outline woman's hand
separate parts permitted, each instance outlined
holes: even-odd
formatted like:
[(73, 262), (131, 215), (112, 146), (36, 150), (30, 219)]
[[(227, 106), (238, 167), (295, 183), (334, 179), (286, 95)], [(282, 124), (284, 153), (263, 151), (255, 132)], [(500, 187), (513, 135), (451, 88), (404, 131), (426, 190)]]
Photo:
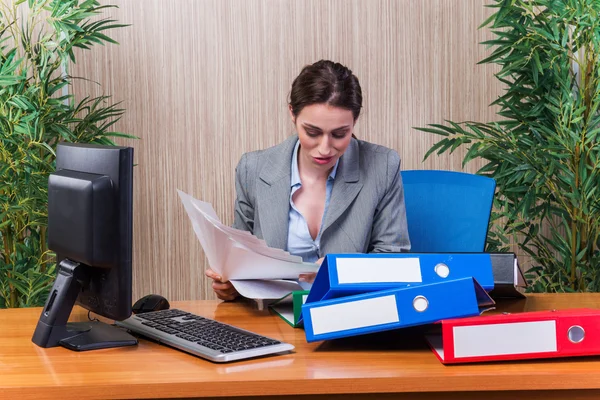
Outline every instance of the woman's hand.
[[(316, 277), (317, 273), (303, 273), (299, 275), (299, 281), (304, 282), (311, 283), (311, 285), (314, 281)], [(315, 263), (320, 266), (322, 263), (325, 257), (321, 257), (323, 258), (318, 259)]]
[(222, 281), (222, 277), (220, 276), (211, 269), (207, 269), (205, 272), (205, 275), (213, 280), (212, 287), (216, 294), (219, 299), (227, 301), (233, 300), (240, 295), (237, 291), (229, 281)]

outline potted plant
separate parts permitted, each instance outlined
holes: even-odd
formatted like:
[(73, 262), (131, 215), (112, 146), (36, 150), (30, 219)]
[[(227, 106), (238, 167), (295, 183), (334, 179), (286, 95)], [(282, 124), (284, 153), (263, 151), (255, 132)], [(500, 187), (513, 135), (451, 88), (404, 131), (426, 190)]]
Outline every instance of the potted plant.
[(460, 146), (468, 146), (462, 165), (477, 157), (486, 161), (478, 173), (496, 179), (497, 190), (488, 243), (489, 250), (506, 250), (512, 239), (530, 257), (532, 264), (528, 274), (532, 290), (544, 292), (598, 291), (600, 286), (600, 3), (596, 0), (496, 0), (491, 6), (497, 9), (482, 25), (491, 28), (494, 38), (483, 43), (494, 48), (492, 54), (479, 63), (497, 63), (501, 68), (495, 75), (505, 86), (504, 94), (491, 104), (498, 107), (499, 121), (434, 124), (420, 130), (443, 136), (426, 154), (451, 152)]
[(55, 165), (55, 147), (60, 141), (94, 143), (110, 145), (113, 137), (131, 137), (111, 130), (124, 111), (109, 103), (107, 96), (77, 100), (67, 92), (73, 78), (67, 74), (68, 62), (75, 62), (75, 48), (88, 50), (95, 44), (116, 43), (103, 32), (123, 26), (110, 19), (94, 18), (106, 7), (93, 0), (20, 0), (0, 4), (0, 273), (0, 307), (23, 307), (43, 304), (54, 277), (54, 254), (47, 248), (47, 180)]

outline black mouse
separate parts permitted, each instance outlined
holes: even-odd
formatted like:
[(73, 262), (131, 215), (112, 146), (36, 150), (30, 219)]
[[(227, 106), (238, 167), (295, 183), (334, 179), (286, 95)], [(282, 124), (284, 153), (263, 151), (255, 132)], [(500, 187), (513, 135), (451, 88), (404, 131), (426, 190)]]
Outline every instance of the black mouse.
[(132, 309), (133, 313), (138, 314), (154, 311), (165, 310), (170, 308), (170, 305), (166, 298), (159, 295), (154, 294), (150, 294), (141, 298), (133, 305)]

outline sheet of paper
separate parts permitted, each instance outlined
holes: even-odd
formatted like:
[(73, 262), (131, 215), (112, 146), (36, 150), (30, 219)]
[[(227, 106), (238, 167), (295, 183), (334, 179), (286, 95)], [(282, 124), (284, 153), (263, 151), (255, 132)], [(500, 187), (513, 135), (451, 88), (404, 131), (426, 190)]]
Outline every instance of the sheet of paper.
[[(294, 326), (296, 322), (295, 318), (294, 309), (294, 297), (292, 292), (290, 294), (279, 300), (271, 305), (270, 307), (285, 320), (291, 325)], [(302, 295), (302, 304), (304, 304), (308, 295)]]
[(290, 325), (294, 325), (295, 321), (294, 315), (293, 306), (292, 304), (282, 305), (277, 304), (277, 305), (272, 306), (272, 308), (275, 312), (279, 314), (279, 316), (289, 323)]
[(231, 282), (238, 292), (244, 297), (252, 299), (259, 299), (270, 300), (279, 299), (294, 291), (303, 290), (301, 286), (295, 281), (283, 280), (232, 280)]
[[(265, 240), (259, 239), (245, 231), (241, 231), (229, 227), (221, 226), (216, 227), (233, 240), (247, 247), (256, 253), (264, 255), (268, 257), (275, 258), (284, 261), (298, 263), (302, 262), (302, 258), (298, 256), (294, 256), (283, 250), (268, 247)], [(242, 232), (245, 234), (240, 234)]]
[(300, 274), (305, 273), (317, 272), (319, 268), (318, 264), (310, 263), (293, 263), (276, 259), (256, 253), (240, 243), (232, 242), (226, 262), (226, 268), (222, 275), (225, 280), (243, 280), (262, 279), (266, 280), (285, 279), (298, 279)]
[(284, 260), (292, 262), (302, 262), (301, 257), (292, 255), (285, 251), (280, 249), (270, 248), (266, 245), (265, 241), (254, 236), (248, 232), (236, 229), (223, 224), (220, 221), (214, 210), (210, 204), (196, 199), (179, 191), (181, 198), (186, 197), (186, 202), (197, 212), (205, 218), (212, 224), (214, 228), (220, 230), (232, 239), (239, 242), (243, 243), (258, 253)]
[(276, 305), (273, 307), (282, 305), (286, 306), (293, 305), (293, 294), (291, 291), (289, 294), (277, 301)]
[(303, 263), (301, 257), (294, 256), (283, 250), (268, 247), (265, 241), (254, 236), (248, 232), (232, 228), (222, 224), (212, 206), (208, 203), (200, 201), (185, 193), (178, 190), (178, 194), (191, 221), (195, 233), (203, 248), (212, 269), (226, 280), (257, 280), (297, 279), (300, 273), (318, 272), (319, 267), (316, 263)]

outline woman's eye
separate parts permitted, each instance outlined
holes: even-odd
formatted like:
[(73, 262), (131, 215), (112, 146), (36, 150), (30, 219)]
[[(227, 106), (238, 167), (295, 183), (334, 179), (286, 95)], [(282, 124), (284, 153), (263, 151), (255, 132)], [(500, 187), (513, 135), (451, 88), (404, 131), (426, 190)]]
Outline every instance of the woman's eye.
[(337, 139), (341, 139), (345, 137), (347, 133), (348, 132), (340, 132), (342, 133), (337, 133), (333, 134), (333, 137)]
[(310, 137), (315, 137), (319, 136), (319, 133), (312, 131), (306, 131), (307, 135)]

